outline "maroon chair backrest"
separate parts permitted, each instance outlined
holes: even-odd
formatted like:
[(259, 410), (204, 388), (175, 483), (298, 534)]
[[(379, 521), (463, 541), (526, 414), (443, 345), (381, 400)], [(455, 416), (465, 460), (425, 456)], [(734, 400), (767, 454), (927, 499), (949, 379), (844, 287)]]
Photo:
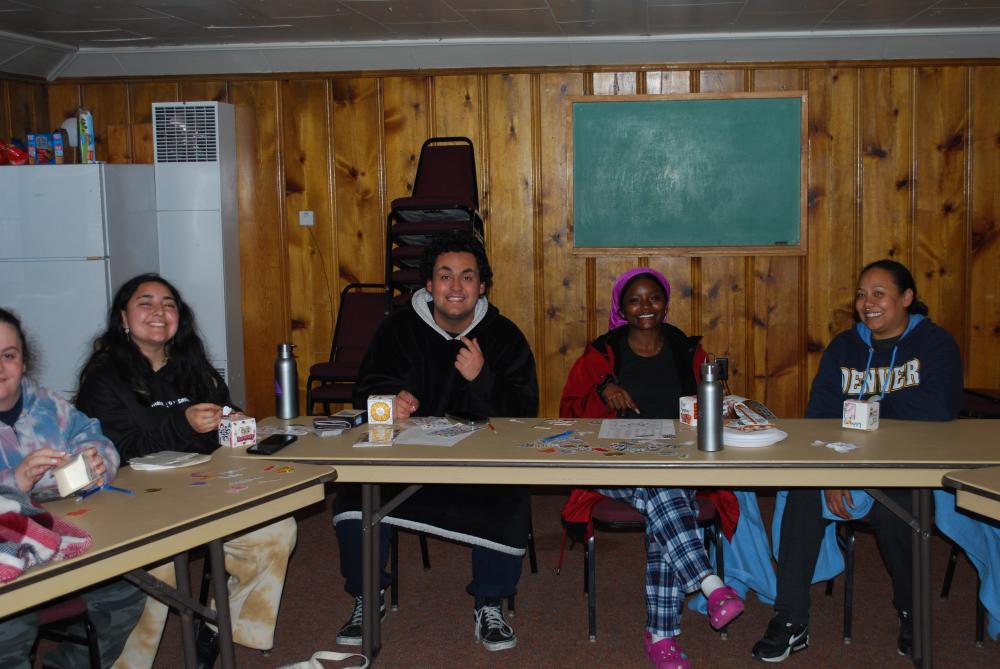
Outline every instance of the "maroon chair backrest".
[[(359, 369), (363, 357), (378, 327), (384, 318), (387, 303), (384, 287), (378, 284), (351, 284), (342, 291), (331, 356), (332, 361), (353, 363)], [(365, 288), (378, 288), (378, 291), (366, 291)]]
[(462, 137), (429, 138), (422, 147), (412, 194), (413, 197), (438, 197), (460, 201), (472, 200), (478, 210), (478, 193), (474, 149), (470, 139)]

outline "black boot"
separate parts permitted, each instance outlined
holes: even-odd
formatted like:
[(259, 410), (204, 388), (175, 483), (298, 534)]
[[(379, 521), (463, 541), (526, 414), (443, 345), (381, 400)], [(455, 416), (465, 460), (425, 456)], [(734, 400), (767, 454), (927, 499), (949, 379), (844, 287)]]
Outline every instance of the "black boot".
[(903, 656), (912, 656), (913, 644), (913, 623), (911, 611), (905, 609), (898, 611), (900, 625), (897, 646), (898, 653)]
[(196, 647), (197, 669), (212, 669), (218, 657), (220, 650), (218, 631), (211, 628), (203, 620), (199, 624), (196, 636)]

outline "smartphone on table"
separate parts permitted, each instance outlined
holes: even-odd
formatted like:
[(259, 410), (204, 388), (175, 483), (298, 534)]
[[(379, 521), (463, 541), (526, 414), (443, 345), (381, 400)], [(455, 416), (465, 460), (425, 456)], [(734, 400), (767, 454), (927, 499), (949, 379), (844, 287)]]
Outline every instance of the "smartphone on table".
[(489, 421), (488, 417), (463, 411), (446, 412), (445, 417), (467, 425), (477, 426), (482, 425), (486, 425)]
[(297, 440), (297, 436), (293, 435), (279, 434), (273, 434), (247, 449), (247, 453), (253, 454), (270, 455), (278, 451)]

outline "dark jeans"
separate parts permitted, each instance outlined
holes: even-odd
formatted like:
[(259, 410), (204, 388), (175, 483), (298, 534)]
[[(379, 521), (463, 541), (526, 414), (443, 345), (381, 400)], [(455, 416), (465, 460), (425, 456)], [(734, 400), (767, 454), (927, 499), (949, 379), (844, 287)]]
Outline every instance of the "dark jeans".
[[(776, 611), (793, 624), (807, 624), (809, 620), (810, 588), (824, 534), (829, 521), (822, 517), (822, 491), (814, 489), (794, 489), (789, 492), (781, 523), (781, 540), (778, 557)], [(893, 603), (898, 610), (912, 610), (912, 531), (908, 525), (877, 501), (866, 519), (873, 527), (879, 548), (891, 576), (893, 585)], [(912, 490), (894, 488), (881, 491), (905, 509), (912, 512)]]
[[(497, 599), (515, 594), (522, 567), (523, 557), (504, 553), (479, 546), (472, 546), (472, 580), (467, 587), (467, 591), (474, 596)], [(341, 573), (345, 580), (344, 590), (353, 597), (362, 595), (362, 544), (360, 520), (342, 520), (335, 525), (339, 548)], [(381, 570), (381, 582), (383, 589), (391, 582), (384, 568), (388, 560), (390, 529), (384, 522), (381, 526), (380, 554)]]
[[(130, 633), (138, 621), (146, 602), (146, 595), (137, 588), (123, 580), (114, 580), (107, 584), (81, 593), (82, 598), (86, 601), (88, 614), (97, 631), (102, 667), (109, 667), (118, 658)], [(28, 658), (37, 635), (39, 609), (0, 621), (0, 667), (7, 669), (30, 669)], [(45, 656), (43, 662), (45, 666), (62, 669), (74, 669), (80, 667), (89, 667), (88, 648), (77, 644), (62, 642)], [(81, 637), (85, 636), (82, 623), (75, 623), (69, 630)]]

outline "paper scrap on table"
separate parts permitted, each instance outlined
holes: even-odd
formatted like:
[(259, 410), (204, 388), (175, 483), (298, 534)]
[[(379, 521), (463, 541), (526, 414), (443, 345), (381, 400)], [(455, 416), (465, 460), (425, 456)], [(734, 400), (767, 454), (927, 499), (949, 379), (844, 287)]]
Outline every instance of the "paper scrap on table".
[(858, 446), (852, 443), (846, 442), (824, 442), (820, 440), (815, 440), (812, 445), (817, 446), (825, 446), (839, 453), (846, 453), (858, 448)]
[(204, 454), (188, 452), (162, 451), (156, 453), (131, 459), (129, 463), (134, 470), (141, 471), (178, 468), (202, 464), (209, 461), (213, 457), (209, 454)]
[(672, 437), (676, 435), (674, 424), (671, 419), (603, 419), (598, 437), (604, 439), (626, 439), (659, 438)]
[(462, 424), (449, 423), (447, 425), (428, 429), (416, 426), (405, 429), (394, 441), (399, 445), (419, 445), (451, 447), (485, 426), (473, 426)]

